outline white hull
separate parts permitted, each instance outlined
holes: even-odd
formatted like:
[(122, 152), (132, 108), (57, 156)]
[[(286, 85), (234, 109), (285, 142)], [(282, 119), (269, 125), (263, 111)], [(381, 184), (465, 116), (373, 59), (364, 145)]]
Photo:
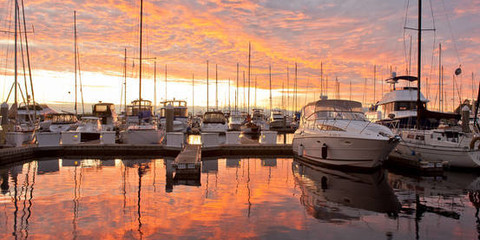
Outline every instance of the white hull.
[(436, 146), (431, 145), (406, 143), (407, 142), (402, 141), (390, 155), (392, 157), (418, 161), (421, 160), (446, 162), (448, 166), (454, 167), (465, 168), (475, 168), (480, 167), (480, 150), (471, 150), (467, 148), (454, 147)]
[(161, 130), (156, 130), (153, 129), (149, 130), (130, 130), (124, 131), (120, 133), (120, 137), (123, 143), (128, 144), (161, 144), (165, 135), (165, 132)]
[[(337, 166), (345, 166), (359, 168), (374, 168), (380, 166), (392, 150), (397, 145), (398, 141), (390, 141), (387, 139), (383, 140), (375, 139), (357, 138), (337, 136), (328, 136), (328, 132), (321, 136), (316, 135), (302, 136), (296, 133), (292, 144), (294, 153), (298, 155), (319, 163)], [(325, 159), (322, 156), (322, 147), (325, 143), (327, 147), (327, 155)]]
[(204, 133), (216, 133), (225, 134), (228, 128), (227, 124), (203, 124), (201, 127), (201, 132)]

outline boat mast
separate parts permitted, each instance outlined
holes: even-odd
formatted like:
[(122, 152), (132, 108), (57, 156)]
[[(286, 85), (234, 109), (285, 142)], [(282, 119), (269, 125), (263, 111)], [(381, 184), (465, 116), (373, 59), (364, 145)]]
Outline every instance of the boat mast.
[(231, 90), (230, 77), (228, 80), (228, 99), (229, 113), (231, 113)]
[(237, 61), (236, 82), (236, 86), (235, 101), (235, 112), (237, 112), (238, 98), (239, 81), (239, 64)]
[(272, 78), (271, 69), (271, 65), (269, 65), (269, 82), (270, 98), (270, 115), (272, 111)]
[(441, 58), (442, 50), (441, 43), (439, 43), (439, 67), (438, 71), (439, 83), (439, 111), (443, 111), (442, 106), (443, 106), (442, 103), (443, 102), (442, 95), (443, 95), (442, 92), (443, 92), (441, 78), (442, 77), (441, 70), (442, 66), (441, 62)]
[[(31, 66), (29, 52), (28, 38), (26, 26), (25, 10), (23, 0), (22, 2), (22, 7), (23, 23), (25, 39), (26, 48), (27, 60), (29, 75), (30, 82), (31, 88), (32, 100), (34, 108), (34, 121), (36, 121), (37, 117), (35, 97), (33, 85), (33, 83), (31, 71)], [(473, 79), (473, 72), (472, 74), (472, 81)], [(27, 88), (25, 90), (27, 93)], [(28, 109), (28, 104), (27, 106), (27, 111)]]
[(192, 73), (192, 117), (196, 116), (195, 115), (195, 75), (196, 74)]
[(75, 69), (74, 71), (75, 75), (75, 103), (74, 107), (75, 111), (75, 115), (77, 115), (78, 114), (77, 103), (77, 67), (78, 69), (77, 64), (77, 38), (76, 21), (76, 11), (74, 11), (74, 47)]
[(421, 21), (422, 13), (422, 0), (418, 0), (418, 48), (417, 73), (418, 77), (417, 82), (417, 114), (416, 121), (417, 129), (421, 129), (420, 123), (421, 123), (420, 119), (421, 111), (421, 101), (420, 97), (421, 87), (421, 51), (422, 23), (422, 19)]
[[(140, 41), (139, 48), (139, 113), (140, 113), (142, 105), (142, 99), (141, 95), (142, 91), (141, 85), (142, 79), (142, 37), (143, 19), (143, 0), (141, 0), (140, 11), (140, 30), (139, 43)], [(141, 123), (141, 119), (139, 116), (139, 124)]]
[(17, 38), (18, 32), (17, 27), (18, 17), (17, 13), (18, 9), (18, 4), (17, 0), (15, 0), (15, 24), (15, 43), (14, 41), (15, 50), (14, 75), (14, 85), (15, 83), (14, 91), (15, 89), (14, 98), (14, 106), (13, 105), (12, 108), (14, 107), (15, 110), (15, 120), (17, 117), (17, 107), (18, 102), (17, 97), (17, 90), (18, 92), (17, 85), (18, 72), (17, 59)]
[(126, 97), (127, 89), (126, 91), (127, 85), (127, 50), (125, 47), (124, 52), (124, 105), (125, 111), (124, 109), (125, 116), (126, 118), (127, 110), (127, 102)]
[(207, 62), (207, 107), (206, 111), (209, 111), (209, 61), (207, 60), (206, 64)]
[(215, 64), (215, 71), (216, 87), (216, 111), (218, 111), (219, 110), (218, 105), (218, 66), (219, 65)]
[(156, 83), (156, 61), (154, 61), (154, 109), (153, 107), (154, 115), (155, 115), (157, 99), (156, 88), (157, 84)]
[(167, 75), (168, 73), (167, 68), (167, 64), (165, 64), (165, 100), (166, 102), (168, 98), (167, 97), (167, 83), (168, 85), (167, 80)]
[(294, 112), (298, 111), (297, 110), (298, 98), (298, 90), (297, 73), (297, 64), (295, 61), (295, 79), (294, 88), (295, 96), (294, 103), (295, 101), (294, 108)]
[(248, 51), (249, 49), (248, 56), (248, 99), (247, 110), (247, 114), (249, 114), (250, 102), (250, 82), (251, 78), (250, 74), (251, 60), (251, 44), (249, 41), (249, 47)]

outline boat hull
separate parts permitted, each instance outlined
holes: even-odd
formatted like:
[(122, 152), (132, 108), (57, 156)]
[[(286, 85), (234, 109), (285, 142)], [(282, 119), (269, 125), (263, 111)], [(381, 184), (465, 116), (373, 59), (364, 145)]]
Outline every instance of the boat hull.
[(121, 132), (120, 135), (122, 142), (126, 144), (161, 144), (165, 135), (164, 131), (159, 130), (155, 130), (151, 129), (153, 130), (129, 130)]
[(480, 167), (480, 150), (471, 150), (467, 148), (449, 147), (442, 146), (442, 147), (432, 145), (407, 143), (408, 142), (401, 141), (395, 149), (395, 150), (391, 152), (390, 156), (396, 158), (418, 161), (422, 160), (433, 161), (438, 161), (445, 162), (447, 166), (461, 168), (476, 168)]
[(355, 168), (374, 168), (379, 167), (398, 143), (398, 141), (386, 139), (371, 139), (335, 136), (301, 136), (297, 133), (292, 142), (293, 152), (297, 155), (318, 163), (334, 166), (343, 166)]

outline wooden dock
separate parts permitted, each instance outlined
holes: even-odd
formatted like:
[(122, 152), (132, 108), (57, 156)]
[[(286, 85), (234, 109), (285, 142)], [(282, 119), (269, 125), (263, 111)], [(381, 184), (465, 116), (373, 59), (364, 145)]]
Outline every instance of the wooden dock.
[(183, 176), (192, 176), (196, 177), (196, 176), (200, 177), (201, 161), (201, 145), (186, 145), (186, 146), (175, 159), (172, 165), (175, 170), (176, 174), (174, 179)]

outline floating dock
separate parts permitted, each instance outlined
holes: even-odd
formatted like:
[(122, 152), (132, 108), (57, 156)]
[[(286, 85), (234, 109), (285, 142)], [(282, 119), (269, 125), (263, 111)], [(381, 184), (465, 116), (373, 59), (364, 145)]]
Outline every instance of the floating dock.
[(176, 173), (175, 178), (182, 176), (192, 176), (196, 177), (198, 174), (198, 178), (200, 177), (201, 161), (201, 145), (187, 145), (182, 151), (175, 159), (172, 165)]

